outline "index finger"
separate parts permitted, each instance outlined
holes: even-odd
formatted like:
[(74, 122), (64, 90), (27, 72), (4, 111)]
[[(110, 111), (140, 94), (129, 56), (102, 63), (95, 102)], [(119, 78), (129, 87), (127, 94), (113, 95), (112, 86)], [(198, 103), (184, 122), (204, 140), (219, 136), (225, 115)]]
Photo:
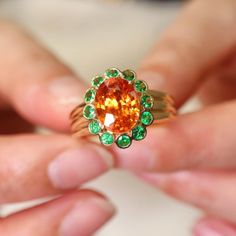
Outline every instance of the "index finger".
[[(236, 19), (236, 2), (231, 0), (221, 1), (211, 1), (199, 0), (197, 1), (192, 1), (185, 7), (180, 15), (163, 35), (150, 54), (146, 57), (142, 63), (138, 73), (140, 78), (146, 81), (152, 89), (162, 90), (171, 94), (176, 100), (177, 107), (181, 105), (193, 94), (207, 74), (215, 67), (226, 57), (231, 53), (236, 41), (236, 31), (234, 30)], [(209, 15), (209, 9), (211, 9), (211, 13)]]
[(72, 107), (79, 103), (84, 85), (77, 77), (72, 70), (59, 60), (39, 43), (17, 26), (11, 23), (0, 22), (0, 49), (1, 53), (0, 60), (0, 97), (10, 104), (25, 118), (32, 123), (59, 130), (68, 130), (69, 126), (68, 117)]

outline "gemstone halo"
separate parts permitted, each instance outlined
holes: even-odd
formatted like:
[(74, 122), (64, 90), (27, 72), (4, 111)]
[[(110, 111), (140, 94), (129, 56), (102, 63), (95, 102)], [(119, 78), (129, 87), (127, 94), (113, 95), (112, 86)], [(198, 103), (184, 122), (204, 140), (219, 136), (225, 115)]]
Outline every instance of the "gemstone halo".
[(91, 88), (88, 89), (84, 97), (85, 106), (83, 112), (84, 118), (89, 121), (88, 129), (91, 135), (98, 135), (101, 143), (107, 146), (111, 146), (114, 142), (120, 148), (128, 148), (134, 140), (138, 141), (144, 139), (146, 135), (146, 127), (152, 124), (154, 118), (151, 109), (153, 107), (154, 99), (148, 92), (148, 86), (144, 81), (138, 80), (134, 71), (130, 70), (121, 71), (116, 68), (109, 68), (102, 76), (98, 75), (92, 79)]

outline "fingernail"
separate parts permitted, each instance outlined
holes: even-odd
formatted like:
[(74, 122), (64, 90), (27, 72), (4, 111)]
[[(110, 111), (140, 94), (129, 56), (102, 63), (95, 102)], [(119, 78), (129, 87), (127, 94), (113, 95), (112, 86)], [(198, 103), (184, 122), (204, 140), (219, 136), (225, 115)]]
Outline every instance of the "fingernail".
[(94, 145), (86, 145), (78, 148), (66, 151), (60, 154), (49, 164), (48, 171), (48, 175), (51, 182), (56, 188), (66, 189), (75, 188), (81, 184), (94, 178), (100, 175), (105, 172), (113, 166), (113, 158), (111, 154), (107, 150), (102, 147)]
[(220, 232), (215, 228), (209, 225), (203, 224), (202, 224), (198, 226), (197, 227), (195, 230), (194, 235), (197, 236), (225, 236), (229, 234), (225, 234), (221, 232)]
[(165, 83), (165, 79), (164, 78), (160, 73), (153, 71), (143, 71), (138, 74), (138, 78), (147, 82), (151, 89), (152, 87), (155, 88), (164, 88)]
[(156, 166), (157, 165), (158, 153), (156, 150), (146, 147), (145, 146), (145, 142), (143, 146), (133, 142), (132, 146), (127, 149), (123, 149), (115, 148), (114, 151), (115, 152), (117, 157), (116, 162), (117, 167), (131, 170), (139, 172), (140, 171), (152, 171)]
[(82, 100), (83, 96), (83, 91), (84, 89), (82, 85), (79, 81), (75, 76), (64, 76), (66, 77), (61, 77), (50, 81), (48, 85), (48, 89), (49, 93), (53, 95), (57, 100), (56, 101), (61, 104), (64, 105), (75, 105), (79, 104)]
[(83, 236), (92, 235), (99, 228), (108, 220), (113, 216), (115, 212), (115, 208), (110, 202), (105, 199), (101, 198), (90, 198), (78, 203), (64, 218), (60, 227), (59, 232), (59, 236)]
[(193, 233), (196, 236), (235, 236), (236, 234), (235, 227), (229, 223), (227, 223), (223, 221), (215, 219), (205, 219), (207, 220), (200, 221), (195, 227)]

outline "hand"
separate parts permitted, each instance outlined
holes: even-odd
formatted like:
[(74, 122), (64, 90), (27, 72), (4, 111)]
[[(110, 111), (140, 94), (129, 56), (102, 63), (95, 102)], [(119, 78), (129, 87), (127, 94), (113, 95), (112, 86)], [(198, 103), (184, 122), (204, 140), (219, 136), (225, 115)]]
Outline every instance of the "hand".
[[(164, 90), (173, 95), (179, 108), (188, 98), (197, 95), (205, 106), (202, 110), (193, 113), (182, 115), (163, 127), (150, 129), (148, 137), (142, 142), (133, 144), (128, 150), (115, 150), (118, 167), (127, 168), (139, 173), (146, 172), (145, 174), (139, 174), (141, 178), (158, 187), (174, 197), (201, 208), (205, 211), (207, 216), (195, 228), (195, 235), (201, 236), (220, 235), (236, 235), (236, 145), (236, 32), (235, 28), (236, 22), (236, 0), (198, 0), (188, 3), (173, 25), (164, 34), (151, 53), (143, 62), (139, 71), (139, 78), (146, 80), (152, 89)], [(170, 173), (155, 174), (154, 171)]]
[(61, 196), (51, 201), (7, 217), (0, 220), (0, 235), (15, 236), (51, 236), (59, 234), (65, 236), (85, 236), (90, 235), (109, 219), (114, 213), (114, 209), (111, 203), (102, 195), (89, 190), (80, 190), (68, 191), (76, 188), (83, 183), (105, 172), (113, 165), (110, 153), (99, 146), (91, 143), (73, 140), (69, 136), (56, 134), (44, 135), (30, 134), (36, 124), (61, 131), (67, 131), (69, 127), (68, 117), (72, 107), (79, 103), (81, 93), (84, 87), (83, 83), (75, 77), (74, 73), (59, 61), (51, 54), (22, 30), (10, 23), (0, 22), (0, 109), (0, 134), (0, 193), (0, 204), (16, 202), (61, 194)]

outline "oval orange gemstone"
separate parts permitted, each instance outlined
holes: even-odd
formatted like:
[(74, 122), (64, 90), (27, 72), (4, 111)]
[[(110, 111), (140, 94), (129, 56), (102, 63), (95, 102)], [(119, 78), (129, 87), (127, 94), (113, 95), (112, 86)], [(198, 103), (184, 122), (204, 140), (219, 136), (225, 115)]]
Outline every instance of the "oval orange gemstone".
[(130, 84), (125, 80), (121, 78), (111, 78), (104, 81), (100, 86), (97, 91), (95, 99), (95, 106), (98, 118), (101, 123), (105, 126), (108, 131), (115, 133), (123, 133), (131, 130), (136, 124), (139, 119), (140, 113), (140, 106), (139, 97), (132, 84)]

